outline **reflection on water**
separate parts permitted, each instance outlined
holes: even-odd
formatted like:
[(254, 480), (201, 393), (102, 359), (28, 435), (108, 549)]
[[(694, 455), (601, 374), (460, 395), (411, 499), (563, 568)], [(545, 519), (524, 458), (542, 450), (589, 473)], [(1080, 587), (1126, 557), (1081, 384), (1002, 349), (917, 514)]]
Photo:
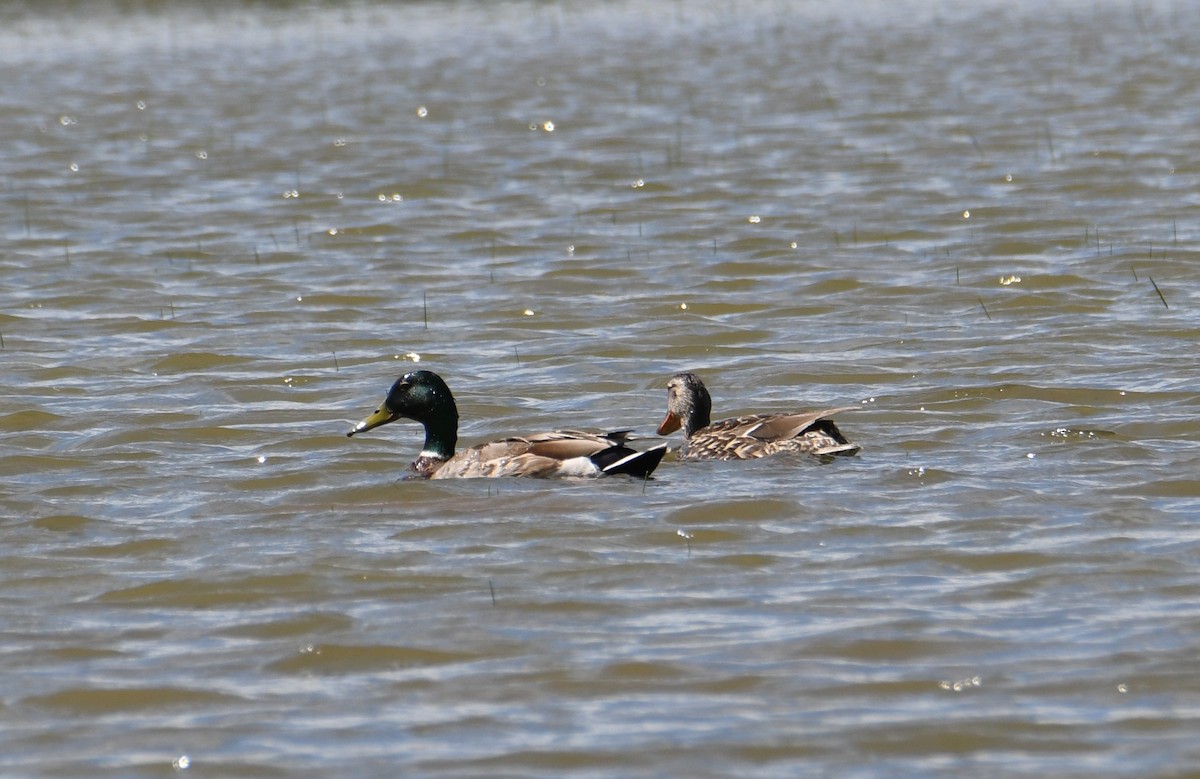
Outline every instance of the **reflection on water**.
[[(1191, 672), (1197, 646), (1196, 311), (1196, 14), (1167, 3), (900, 7), (866, 2), (839, 5), (450, 3), (336, 6), (158, 6), (85, 15), (5, 8), (0, 33), (2, 178), (0, 469), (4, 512), (3, 773), (28, 776), (285, 775), (593, 776), (1175, 775), (1193, 765)], [(463, 442), (564, 425), (654, 433), (672, 373), (697, 370), (713, 392), (716, 415), (859, 404), (838, 425), (865, 449), (853, 460), (662, 464), (652, 481), (400, 483), (422, 441), (415, 424), (348, 441), (343, 433), (400, 373), (418, 364), (446, 376), (459, 402)]]

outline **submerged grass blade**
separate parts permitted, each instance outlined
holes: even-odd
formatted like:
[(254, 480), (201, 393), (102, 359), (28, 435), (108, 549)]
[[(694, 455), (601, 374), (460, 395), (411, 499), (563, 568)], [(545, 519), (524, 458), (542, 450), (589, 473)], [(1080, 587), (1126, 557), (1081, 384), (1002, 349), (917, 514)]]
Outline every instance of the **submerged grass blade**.
[(1169, 310), (1169, 306), (1161, 290), (1153, 279), (1152, 276), (1148, 276), (1148, 280), (1149, 279), (1165, 308)]

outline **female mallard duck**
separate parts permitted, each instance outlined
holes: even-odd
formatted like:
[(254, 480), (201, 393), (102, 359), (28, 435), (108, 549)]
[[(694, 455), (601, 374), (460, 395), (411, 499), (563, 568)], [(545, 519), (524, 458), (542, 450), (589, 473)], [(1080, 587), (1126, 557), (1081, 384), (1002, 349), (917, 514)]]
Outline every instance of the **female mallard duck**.
[(711, 398), (702, 381), (694, 373), (679, 373), (668, 381), (668, 413), (656, 432), (665, 436), (683, 427), (686, 442), (678, 454), (683, 459), (704, 460), (755, 459), (782, 452), (803, 453), (822, 456), (855, 454), (862, 448), (845, 438), (828, 416), (856, 408), (846, 407), (806, 413), (758, 414), (710, 422)]
[(456, 453), (458, 412), (450, 389), (439, 376), (429, 371), (419, 370), (404, 375), (394, 383), (380, 407), (352, 428), (346, 435), (353, 436), (404, 417), (419, 422), (425, 427), (425, 443), (420, 455), (409, 467), (413, 478), (461, 478), (515, 476), (522, 477), (593, 477), (612, 474), (626, 474), (644, 479), (652, 473), (667, 451), (665, 443), (643, 452), (624, 445), (629, 431), (598, 434), (568, 430), (511, 437), (474, 446)]

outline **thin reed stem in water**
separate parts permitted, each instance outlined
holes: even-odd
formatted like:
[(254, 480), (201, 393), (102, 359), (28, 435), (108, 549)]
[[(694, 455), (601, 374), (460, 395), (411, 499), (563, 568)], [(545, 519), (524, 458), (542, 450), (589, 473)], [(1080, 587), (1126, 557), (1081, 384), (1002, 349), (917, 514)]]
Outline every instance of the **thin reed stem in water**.
[(1169, 306), (1162, 292), (1151, 276), (1148, 275), (1148, 279), (1149, 279), (1165, 308), (1169, 310)]

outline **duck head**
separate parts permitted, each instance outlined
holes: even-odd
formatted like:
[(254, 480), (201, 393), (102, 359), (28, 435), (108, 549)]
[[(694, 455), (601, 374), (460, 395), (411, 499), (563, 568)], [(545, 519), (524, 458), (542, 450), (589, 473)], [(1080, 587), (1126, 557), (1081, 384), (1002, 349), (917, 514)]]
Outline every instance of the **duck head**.
[(441, 377), (430, 371), (420, 370), (404, 374), (393, 384), (381, 405), (371, 414), (352, 427), (347, 436), (353, 436), (403, 418), (421, 422), (429, 432), (437, 432), (443, 444), (448, 433), (452, 448), (457, 426), (458, 416), (455, 402), (449, 389)]
[(687, 372), (676, 374), (667, 383), (667, 415), (657, 429), (657, 434), (665, 436), (683, 427), (686, 438), (690, 437), (694, 432), (707, 426), (710, 422), (711, 408), (711, 398), (702, 381), (694, 373)]

